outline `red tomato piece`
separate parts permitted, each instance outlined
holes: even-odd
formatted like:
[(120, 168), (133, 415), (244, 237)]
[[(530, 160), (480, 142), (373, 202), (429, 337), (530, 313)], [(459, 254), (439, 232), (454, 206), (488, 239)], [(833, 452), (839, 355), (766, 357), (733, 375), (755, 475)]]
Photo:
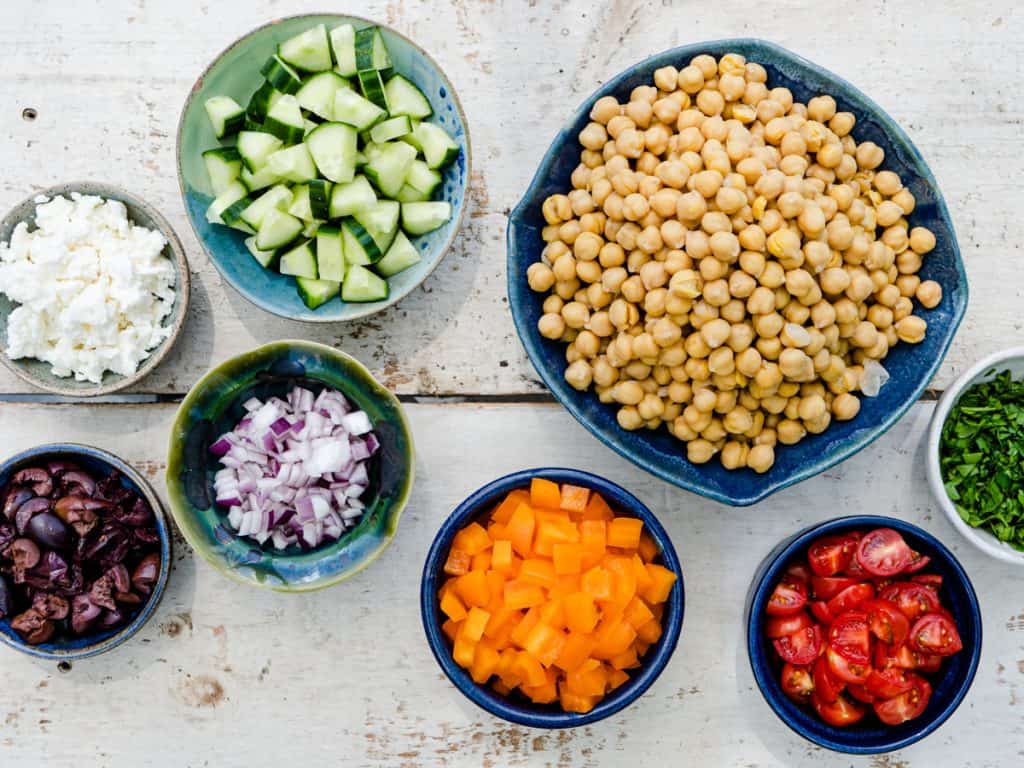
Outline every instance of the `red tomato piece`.
[(866, 715), (866, 709), (856, 702), (840, 693), (835, 702), (823, 702), (812, 694), (811, 701), (816, 712), (826, 723), (835, 727), (844, 727), (860, 721)]
[(898, 725), (913, 719), (921, 715), (927, 707), (932, 691), (931, 685), (922, 677), (913, 673), (908, 673), (907, 677), (912, 686), (908, 691), (887, 700), (879, 701), (874, 704), (875, 713), (882, 722), (888, 725)]
[(961, 650), (963, 646), (962, 640), (954, 623), (948, 617), (938, 613), (927, 613), (915, 622), (910, 632), (910, 646), (924, 655), (949, 656)]
[(898, 668), (906, 670), (919, 670), (926, 673), (935, 673), (941, 669), (942, 657), (935, 655), (921, 653), (914, 650), (907, 644), (898, 647), (888, 646), (883, 643), (876, 643), (873, 660), (876, 670), (884, 670), (892, 668)]
[(829, 611), (835, 616), (854, 609), (875, 596), (874, 586), (869, 582), (863, 582), (848, 587), (832, 598), (828, 602)]
[(810, 568), (806, 564), (799, 562), (795, 562), (786, 568), (785, 574), (790, 577), (805, 584), (808, 583), (812, 575)]
[(799, 581), (782, 579), (776, 587), (769, 599), (766, 608), (767, 614), (775, 616), (786, 616), (794, 614), (803, 609), (807, 601), (807, 593), (806, 586)]
[(812, 544), (808, 551), (808, 560), (811, 570), (818, 576), (832, 576), (844, 570), (849, 564), (852, 559), (857, 546), (857, 540), (848, 535), (825, 536)]
[(940, 671), (942, 663), (942, 656), (918, 653), (915, 653), (916, 663), (915, 669), (919, 670), (924, 673), (933, 674)]
[(898, 582), (889, 585), (879, 592), (879, 597), (892, 602), (912, 621), (927, 613), (936, 612), (941, 608), (938, 597), (935, 591), (916, 582)]
[(874, 599), (864, 603), (861, 607), (867, 614), (870, 631), (880, 640), (890, 645), (902, 645), (906, 640), (909, 634), (910, 626), (909, 620), (896, 604), (890, 601), (881, 599)]
[(767, 620), (765, 633), (767, 637), (774, 639), (784, 637), (792, 634), (800, 630), (812, 625), (812, 620), (806, 612), (802, 612), (788, 616), (773, 616)]
[(810, 668), (786, 663), (783, 667), (781, 674), (781, 687), (787, 696), (798, 703), (807, 703), (814, 689), (814, 685)]
[(903, 573), (915, 573), (921, 570), (930, 563), (931, 558), (929, 556), (921, 554), (915, 550), (911, 549), (911, 561), (903, 568)]
[(875, 696), (870, 693), (864, 685), (851, 684), (847, 686), (846, 690), (853, 698), (866, 704), (873, 704), (875, 700)]
[(844, 682), (852, 684), (862, 684), (867, 680), (872, 668), (868, 662), (851, 661), (846, 658), (834, 647), (830, 645), (826, 651), (826, 657), (830, 671), (836, 677)]
[(835, 677), (831, 672), (825, 657), (819, 657), (814, 664), (812, 677), (814, 693), (822, 702), (834, 703), (847, 684)]
[(907, 692), (913, 688), (913, 683), (908, 679), (905, 671), (897, 667), (891, 667), (883, 670), (873, 669), (865, 683), (865, 687), (870, 694), (880, 699), (889, 699)]
[(829, 645), (841, 654), (845, 659), (862, 664), (869, 664), (871, 653), (871, 639), (867, 615), (859, 611), (851, 611), (838, 616), (829, 629), (828, 637)]
[(783, 661), (796, 665), (807, 665), (813, 662), (820, 654), (823, 642), (823, 638), (821, 628), (815, 624), (786, 637), (773, 640), (773, 644), (777, 652)]
[(850, 577), (812, 577), (811, 582), (811, 590), (814, 597), (819, 600), (828, 600), (838, 594), (845, 589), (858, 583), (858, 580)]
[(911, 580), (937, 592), (940, 591), (943, 583), (943, 577), (938, 574), (916, 574), (911, 577)]
[(809, 607), (812, 614), (818, 621), (826, 625), (832, 624), (833, 617), (826, 602), (822, 601), (810, 601)]
[(899, 532), (890, 528), (879, 528), (865, 535), (859, 542), (856, 553), (856, 557), (860, 565), (871, 575), (885, 577), (892, 576), (902, 572), (912, 558), (912, 552)]

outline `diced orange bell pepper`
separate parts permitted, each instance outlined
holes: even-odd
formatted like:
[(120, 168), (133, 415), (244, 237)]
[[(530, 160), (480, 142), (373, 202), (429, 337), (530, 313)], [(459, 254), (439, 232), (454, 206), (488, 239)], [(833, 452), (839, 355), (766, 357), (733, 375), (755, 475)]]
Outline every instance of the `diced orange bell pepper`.
[(594, 642), (590, 636), (575, 632), (570, 632), (554, 665), (567, 672), (577, 668), (590, 657), (593, 648)]
[(651, 562), (659, 556), (660, 552), (657, 544), (653, 538), (648, 532), (644, 531), (641, 535), (638, 550), (639, 555), (645, 563)]
[(661, 624), (657, 621), (649, 621), (637, 630), (637, 637), (650, 645), (659, 641), (663, 631)]
[(540, 611), (541, 621), (556, 629), (562, 629), (565, 625), (565, 612), (562, 600), (558, 598), (554, 598), (547, 601), (544, 605), (540, 606)]
[(543, 589), (535, 584), (531, 584), (517, 579), (506, 582), (504, 586), (504, 598), (506, 607), (517, 610), (530, 608), (543, 604), (546, 599)]
[(498, 542), (500, 540), (507, 540), (507, 532), (506, 525), (502, 523), (492, 522), (487, 527), (487, 531), (489, 536), (493, 542)]
[(492, 689), (500, 695), (507, 696), (514, 690), (499, 679), (493, 681), (491, 684)]
[(593, 697), (582, 696), (575, 694), (568, 690), (566, 685), (563, 682), (559, 687), (559, 700), (564, 711), (584, 714), (592, 710), (597, 703), (597, 699)]
[(506, 648), (500, 652), (500, 657), (494, 673), (500, 677), (502, 683), (510, 689), (519, 686), (522, 680), (515, 668), (519, 653), (515, 648)]
[(591, 494), (583, 515), (583, 520), (601, 520), (610, 521), (616, 518), (611, 508), (600, 494), (595, 492)]
[(596, 600), (609, 600), (612, 596), (612, 578), (611, 573), (601, 566), (597, 566), (584, 573), (581, 580), (581, 589), (589, 594)]
[(580, 590), (581, 574), (571, 574), (556, 576), (556, 583), (549, 591), (550, 598), (559, 598)]
[(608, 686), (609, 691), (617, 689), (619, 687), (629, 680), (629, 675), (622, 670), (614, 669), (609, 673)]
[(565, 644), (567, 637), (565, 633), (540, 621), (533, 628), (527, 636), (524, 645), (524, 650), (546, 667), (551, 666), (559, 656)]
[(638, 592), (648, 588), (653, 582), (646, 568), (646, 565), (638, 554), (634, 554), (632, 560), (633, 566), (633, 570)]
[(580, 696), (595, 697), (603, 696), (605, 692), (608, 678), (603, 666), (599, 660), (593, 658), (586, 661), (576, 669), (566, 673), (566, 684), (570, 692)]
[(595, 633), (595, 646), (592, 654), (594, 658), (607, 660), (625, 651), (632, 643), (637, 636), (637, 632), (628, 622), (621, 620), (609, 622), (602, 620)]
[(444, 566), (444, 572), (449, 575), (458, 576), (463, 575), (469, 571), (471, 566), (472, 556), (467, 552), (463, 550), (453, 548), (450, 552)]
[(465, 619), (467, 612), (466, 608), (458, 596), (450, 591), (445, 593), (440, 602), (440, 610), (453, 621), (459, 622)]
[(512, 668), (512, 672), (520, 677), (524, 685), (531, 686), (539, 686), (544, 684), (547, 680), (545, 669), (537, 659), (528, 652), (524, 651), (519, 653)]
[(654, 620), (654, 615), (644, 601), (639, 596), (635, 596), (626, 607), (623, 617), (634, 629), (638, 630), (647, 623)]
[(471, 566), (471, 570), (479, 570), (486, 571), (490, 569), (492, 557), (490, 550), (486, 550), (473, 556)]
[(485, 628), (490, 618), (491, 614), (479, 607), (473, 607), (469, 611), (461, 629), (461, 635), (471, 642), (478, 643), (482, 637)]
[(677, 577), (675, 573), (661, 565), (655, 564), (647, 564), (646, 568), (652, 583), (641, 592), (641, 596), (650, 604), (659, 604), (667, 601)]
[(584, 520), (579, 523), (581, 556), (581, 568), (585, 571), (599, 564), (602, 560), (606, 553), (606, 531), (607, 523), (603, 520)]
[(510, 641), (521, 648), (525, 645), (526, 640), (531, 630), (540, 622), (540, 607), (534, 607), (529, 610), (517, 624), (510, 635)]
[(554, 544), (552, 555), (554, 567), (554, 571), (556, 575), (565, 575), (569, 574), (580, 573), (582, 568), (582, 549), (580, 544)]
[(530, 559), (524, 559), (520, 568), (518, 580), (530, 584), (534, 584), (541, 587), (548, 588), (552, 587), (555, 583), (555, 569), (553, 564), (549, 559), (532, 558)]
[(453, 643), (461, 626), (461, 622), (457, 622), (451, 619), (447, 619), (441, 626), (442, 631), (449, 640)]
[(566, 596), (562, 602), (564, 606), (566, 625), (570, 631), (586, 634), (592, 632), (596, 626), (599, 619), (599, 613), (592, 595), (586, 592), (579, 592)]
[(617, 517), (608, 524), (607, 533), (607, 545), (624, 549), (635, 549), (639, 546), (643, 525), (643, 521), (637, 518)]
[(478, 643), (475, 650), (474, 659), (470, 671), (472, 679), (478, 684), (485, 684), (495, 672), (500, 659), (499, 651), (490, 643), (485, 640)]
[(507, 523), (519, 505), (524, 503), (529, 504), (530, 498), (529, 492), (524, 489), (517, 489), (510, 492), (497, 507), (492, 514), (491, 518), (494, 522), (502, 524)]
[(504, 590), (505, 576), (497, 571), (489, 570), (485, 572), (490, 598), (486, 608), (489, 612), (494, 613), (504, 608)]
[(530, 504), (536, 508), (553, 509), (558, 509), (560, 504), (561, 494), (558, 484), (552, 481), (541, 478), (533, 478), (531, 482), (530, 491)]
[(577, 524), (569, 520), (567, 512), (540, 510), (537, 514), (537, 523), (534, 550), (536, 554), (548, 557), (552, 557), (554, 545), (561, 543), (575, 543), (580, 539)]
[(467, 606), (487, 606), (490, 596), (485, 571), (471, 571), (461, 576), (457, 577), (454, 588), (456, 593)]
[(554, 668), (548, 668), (546, 672), (547, 679), (545, 683), (539, 686), (522, 686), (523, 693), (535, 703), (542, 704), (547, 704), (558, 700), (558, 692), (557, 687), (558, 675)]
[(453, 645), (453, 657), (456, 663), (463, 668), (468, 669), (472, 666), (475, 655), (476, 644), (464, 637), (461, 630)]
[(507, 575), (511, 568), (513, 556), (511, 542), (507, 540), (496, 540), (491, 551), (491, 568), (502, 573)]
[(531, 557), (533, 537), (536, 522), (534, 510), (528, 504), (520, 504), (510, 518), (506, 526), (507, 535), (515, 552), (524, 558)]
[(590, 494), (590, 489), (565, 483), (561, 488), (560, 508), (569, 512), (581, 515), (585, 512)]
[(638, 634), (638, 637), (634, 644), (634, 647), (638, 656), (638, 658), (642, 658), (650, 648), (650, 644), (644, 641)]
[(635, 648), (635, 646), (626, 649), (623, 653), (612, 657), (609, 662), (615, 670), (622, 670), (635, 668), (639, 666), (639, 662)]
[(501, 647), (502, 644), (497, 642), (496, 639), (500, 634), (504, 626), (511, 622), (517, 622), (521, 617), (521, 612), (509, 609), (503, 602), (501, 606), (495, 610), (490, 611), (490, 618), (484, 630), (484, 636), (494, 641), (496, 646)]
[(613, 587), (611, 597), (607, 599), (620, 609), (625, 609), (636, 593), (636, 581), (631, 558), (623, 556), (606, 556), (602, 565), (612, 576)]
[(471, 557), (491, 547), (492, 542), (486, 529), (478, 523), (473, 522), (460, 530), (456, 535), (453, 540), (452, 548), (467, 552)]

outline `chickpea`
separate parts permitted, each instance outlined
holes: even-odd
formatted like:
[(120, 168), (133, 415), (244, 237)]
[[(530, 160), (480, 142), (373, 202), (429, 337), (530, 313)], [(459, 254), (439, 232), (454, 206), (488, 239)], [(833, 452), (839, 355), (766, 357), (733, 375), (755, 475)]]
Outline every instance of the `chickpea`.
[(914, 196), (908, 189), (904, 188), (895, 193), (892, 197), (892, 200), (901, 206), (905, 215), (909, 216), (916, 207), (916, 202)]
[(911, 274), (901, 274), (896, 281), (896, 285), (902, 297), (909, 298), (915, 296), (921, 281), (917, 275)]
[(810, 357), (800, 350), (795, 348), (786, 348), (779, 355), (779, 369), (785, 377), (796, 382), (809, 381), (814, 378), (813, 362)]
[(915, 253), (922, 254), (926, 254), (933, 250), (936, 244), (936, 239), (933, 233), (925, 227), (916, 227), (909, 232), (909, 246)]
[(544, 313), (538, 321), (538, 329), (542, 336), (549, 339), (560, 339), (566, 329), (566, 325), (564, 320), (560, 314), (552, 313)]
[(917, 299), (926, 309), (933, 309), (942, 301), (942, 288), (937, 282), (930, 280), (920, 282), (915, 293)]
[(720, 115), (725, 107), (725, 100), (723, 96), (720, 92), (704, 88), (697, 93), (695, 102), (698, 109), (704, 114), (710, 116)]
[(895, 327), (900, 340), (909, 343), (918, 343), (923, 340), (926, 332), (927, 324), (925, 320), (914, 315), (909, 315), (896, 322)]
[(840, 421), (847, 421), (856, 417), (860, 409), (860, 400), (854, 395), (847, 392), (838, 395), (832, 400), (831, 411), (833, 416)]
[(747, 466), (751, 469), (760, 474), (768, 471), (774, 463), (775, 459), (773, 446), (764, 444), (756, 444), (750, 448), (747, 458)]
[(878, 167), (884, 161), (884, 150), (872, 142), (866, 141), (857, 145), (855, 156), (858, 167), (862, 169), (872, 170)]
[(567, 327), (574, 329), (582, 329), (589, 319), (589, 309), (583, 304), (577, 301), (573, 301), (568, 303), (562, 308), (561, 315)]
[(533, 291), (540, 292), (545, 292), (551, 289), (555, 282), (555, 277), (553, 271), (545, 264), (541, 262), (536, 262), (531, 264), (527, 271), (527, 280), (530, 287)]
[(701, 438), (692, 440), (687, 443), (687, 457), (689, 461), (695, 464), (701, 464), (706, 463), (711, 460), (715, 453), (715, 448), (713, 444), (706, 439)]
[(623, 428), (631, 431), (639, 429), (644, 426), (644, 422), (637, 409), (633, 406), (624, 406), (618, 410), (616, 415), (619, 425)]
[(564, 374), (565, 379), (575, 390), (584, 391), (590, 387), (593, 379), (593, 372), (590, 365), (583, 360), (577, 360), (568, 366)]

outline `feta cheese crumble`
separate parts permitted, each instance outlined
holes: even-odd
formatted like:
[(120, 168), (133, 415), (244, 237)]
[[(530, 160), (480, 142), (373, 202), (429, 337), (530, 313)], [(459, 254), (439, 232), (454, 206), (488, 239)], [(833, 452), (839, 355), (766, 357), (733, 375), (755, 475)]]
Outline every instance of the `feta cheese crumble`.
[(12, 359), (35, 358), (50, 364), (54, 375), (100, 384), (105, 370), (126, 376), (134, 374), (149, 352), (171, 334), (171, 329), (163, 324), (174, 303), (175, 270), (172, 261), (162, 254), (166, 241), (162, 233), (131, 224), (122, 202), (72, 192), (70, 200), (62, 196), (51, 199), (36, 197), (35, 230), (30, 231), (25, 221), (16, 226), (8, 243), (0, 243), (0, 292), (20, 305), (9, 314), (7, 329), (7, 353)]

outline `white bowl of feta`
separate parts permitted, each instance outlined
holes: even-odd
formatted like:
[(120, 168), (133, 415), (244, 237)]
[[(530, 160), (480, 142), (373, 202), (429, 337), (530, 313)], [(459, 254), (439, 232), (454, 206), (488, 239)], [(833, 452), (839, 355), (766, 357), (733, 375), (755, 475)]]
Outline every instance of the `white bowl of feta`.
[(144, 201), (110, 184), (80, 182), (58, 185), (29, 196), (0, 220), (0, 362), (22, 379), (39, 388), (62, 396), (97, 397), (133, 386), (154, 369), (170, 351), (183, 325), (190, 293), (188, 264), (179, 240), (164, 217)]

